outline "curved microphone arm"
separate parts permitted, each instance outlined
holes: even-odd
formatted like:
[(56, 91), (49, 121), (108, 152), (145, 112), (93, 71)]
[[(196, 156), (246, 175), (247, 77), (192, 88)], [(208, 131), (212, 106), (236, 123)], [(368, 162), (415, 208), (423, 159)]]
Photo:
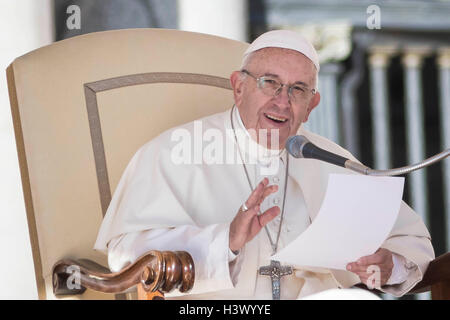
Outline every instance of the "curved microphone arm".
[(376, 176), (389, 176), (402, 175), (426, 167), (439, 161), (449, 156), (450, 154), (450, 149), (447, 149), (427, 159), (416, 164), (394, 169), (382, 170), (378, 170), (372, 169), (364, 165), (318, 147), (309, 141), (305, 136), (299, 135), (295, 136), (289, 137), (286, 143), (286, 149), (294, 158), (310, 158), (323, 161), (352, 170), (365, 175)]
[(441, 160), (442, 160), (450, 155), (450, 149), (447, 149), (435, 155), (416, 164), (411, 165), (393, 169), (383, 170), (376, 170), (360, 164), (350, 160), (345, 161), (345, 167), (349, 169), (366, 175), (375, 176), (393, 176), (406, 174), (411, 172), (431, 165)]

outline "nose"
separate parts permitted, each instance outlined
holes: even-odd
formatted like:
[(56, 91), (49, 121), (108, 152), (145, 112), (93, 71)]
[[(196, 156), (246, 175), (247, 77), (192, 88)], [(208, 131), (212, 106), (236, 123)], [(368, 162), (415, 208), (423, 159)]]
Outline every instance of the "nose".
[(289, 94), (289, 87), (286, 85), (281, 86), (275, 95), (275, 98), (280, 107), (290, 107), (291, 103), (291, 98)]

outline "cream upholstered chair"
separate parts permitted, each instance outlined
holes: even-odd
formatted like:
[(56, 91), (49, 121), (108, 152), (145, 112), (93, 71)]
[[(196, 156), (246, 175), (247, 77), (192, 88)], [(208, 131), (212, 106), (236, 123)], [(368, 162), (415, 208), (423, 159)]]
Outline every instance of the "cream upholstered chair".
[[(88, 34), (57, 42), (29, 53), (16, 59), (7, 70), (8, 83), (34, 261), (39, 299), (54, 298), (53, 285), (62, 293), (66, 293), (57, 277), (52, 281), (52, 269), (57, 260), (73, 258), (86, 258), (106, 267), (108, 257), (93, 250), (96, 236), (112, 195), (127, 164), (139, 147), (166, 129), (231, 108), (233, 99), (229, 78), (231, 72), (239, 67), (246, 43), (203, 34), (163, 29), (129, 29)], [(134, 284), (143, 271), (150, 271), (143, 267), (151, 261), (153, 268), (160, 267), (153, 259), (146, 259), (121, 285), (121, 291)], [(111, 295), (88, 289), (78, 297), (86, 299), (115, 298)], [(90, 279), (94, 288), (104, 289), (95, 274)], [(58, 266), (60, 272), (72, 264), (69, 260)], [(92, 271), (94, 267), (92, 263), (86, 266)], [(104, 269), (97, 268), (97, 272), (108, 272)], [(117, 283), (113, 284), (113, 291), (117, 291)]]

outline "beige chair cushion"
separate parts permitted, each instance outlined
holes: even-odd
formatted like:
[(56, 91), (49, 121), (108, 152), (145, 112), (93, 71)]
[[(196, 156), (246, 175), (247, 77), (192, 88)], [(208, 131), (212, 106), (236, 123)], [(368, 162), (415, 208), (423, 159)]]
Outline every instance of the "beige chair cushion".
[[(124, 169), (131, 157), (140, 146), (166, 129), (231, 107), (233, 102), (228, 80), (232, 71), (237, 69), (247, 44), (204, 34), (160, 29), (129, 29), (88, 34), (55, 43), (17, 58), (8, 69), (8, 79), (30, 231), (40, 298), (52, 298), (51, 285), (51, 270), (54, 263), (63, 257), (88, 258), (107, 266), (106, 256), (92, 250), (105, 209)], [(88, 291), (83, 297), (105, 298)], [(200, 74), (205, 76), (193, 76), (188, 74)]]

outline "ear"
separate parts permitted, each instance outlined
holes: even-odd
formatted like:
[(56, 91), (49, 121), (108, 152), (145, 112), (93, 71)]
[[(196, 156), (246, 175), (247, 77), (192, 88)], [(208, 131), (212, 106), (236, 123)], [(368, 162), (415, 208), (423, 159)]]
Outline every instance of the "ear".
[(231, 85), (233, 90), (234, 98), (236, 106), (239, 106), (242, 98), (243, 92), (243, 88), (244, 80), (240, 71), (235, 71), (231, 74), (230, 79)]
[(304, 123), (308, 121), (309, 116), (313, 109), (319, 104), (320, 100), (321, 97), (319, 92), (315, 93), (313, 97), (312, 97), (310, 101), (307, 109), (307, 113), (305, 114)]

